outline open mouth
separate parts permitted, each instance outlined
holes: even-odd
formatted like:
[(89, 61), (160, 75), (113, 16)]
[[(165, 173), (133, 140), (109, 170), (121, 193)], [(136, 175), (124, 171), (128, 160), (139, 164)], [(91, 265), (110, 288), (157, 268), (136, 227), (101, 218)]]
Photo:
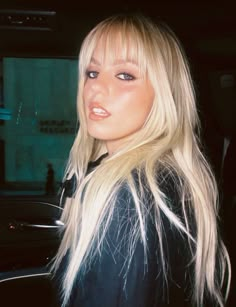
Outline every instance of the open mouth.
[(89, 107), (90, 112), (89, 114), (89, 118), (94, 119), (100, 119), (109, 117), (111, 115), (107, 110), (102, 107), (97, 103), (92, 103)]
[(94, 106), (91, 110), (92, 113), (96, 115), (103, 116), (104, 116), (104, 117), (109, 115), (109, 113), (103, 109), (101, 108), (95, 107)]

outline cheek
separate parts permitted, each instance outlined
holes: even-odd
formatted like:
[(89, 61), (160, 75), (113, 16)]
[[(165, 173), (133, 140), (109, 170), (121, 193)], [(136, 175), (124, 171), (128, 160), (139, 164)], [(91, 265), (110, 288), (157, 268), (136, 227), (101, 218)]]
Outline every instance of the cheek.
[(144, 89), (143, 91), (137, 92), (136, 99), (134, 103), (134, 110), (132, 111), (136, 111), (145, 121), (152, 108), (154, 97), (154, 96), (151, 91), (151, 93), (150, 93)]
[(89, 86), (85, 86), (83, 90), (83, 96), (82, 94), (83, 104), (84, 109), (86, 116), (88, 113), (88, 109), (87, 107), (89, 99), (90, 93), (90, 91), (88, 87)]
[(153, 103), (153, 97), (145, 94), (145, 91), (135, 90), (137, 91), (126, 93), (121, 96), (116, 100), (114, 100), (113, 111), (113, 115), (114, 113), (117, 121), (123, 125), (133, 126), (134, 125), (138, 127), (142, 126), (146, 120), (151, 110)]
[(88, 86), (86, 86), (86, 83), (83, 89), (83, 101), (86, 101), (87, 100), (89, 91)]

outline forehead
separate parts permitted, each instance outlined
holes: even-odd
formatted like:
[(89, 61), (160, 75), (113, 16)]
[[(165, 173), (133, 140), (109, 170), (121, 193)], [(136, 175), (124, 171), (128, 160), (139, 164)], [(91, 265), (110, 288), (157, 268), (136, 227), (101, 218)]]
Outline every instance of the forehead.
[(109, 31), (111, 32), (101, 34), (100, 36), (95, 39), (94, 48), (91, 56), (91, 60), (95, 62), (98, 61), (102, 63), (107, 60), (110, 63), (116, 63), (118, 64), (124, 62), (130, 62), (135, 64), (141, 67), (141, 62), (143, 63), (145, 61), (140, 61), (140, 49), (138, 46), (138, 41), (128, 33), (123, 33), (119, 31)]
[[(137, 66), (137, 57), (130, 54), (130, 52), (124, 52), (124, 50), (121, 45), (122, 44), (118, 41), (114, 42), (115, 43), (108, 47), (106, 43), (102, 40), (100, 41), (99, 41), (94, 50), (92, 54), (91, 62), (99, 65), (105, 63), (103, 62), (107, 62), (110, 64), (122, 64), (126, 62), (130, 62), (136, 64)], [(131, 50), (129, 49), (127, 48), (127, 50)]]

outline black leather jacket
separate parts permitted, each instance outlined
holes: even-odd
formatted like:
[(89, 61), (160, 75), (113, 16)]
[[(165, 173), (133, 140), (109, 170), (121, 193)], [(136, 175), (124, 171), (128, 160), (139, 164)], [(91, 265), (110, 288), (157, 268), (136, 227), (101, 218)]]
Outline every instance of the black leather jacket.
[[(73, 288), (70, 301), (66, 307), (170, 307), (192, 307), (191, 300), (192, 281), (194, 277), (193, 271), (193, 267), (190, 263), (191, 259), (191, 255), (186, 235), (177, 231), (175, 227), (171, 224), (166, 216), (162, 214), (163, 245), (167, 272), (166, 281), (163, 274), (160, 253), (160, 246), (154, 222), (153, 209), (151, 206), (151, 199), (148, 193), (145, 206), (149, 212), (147, 219), (147, 257), (145, 257), (142, 239), (138, 239), (131, 262), (129, 252), (129, 233), (133, 225), (138, 222), (138, 216), (130, 192), (125, 185), (120, 190), (117, 200), (112, 220), (102, 245), (101, 255), (97, 255), (89, 266), (84, 272), (79, 273)], [(171, 176), (167, 176), (162, 180), (160, 180), (160, 187), (167, 196), (170, 201), (171, 209), (182, 218), (183, 216), (179, 197), (176, 185)], [(62, 279), (63, 273), (67, 264), (67, 256), (66, 256), (58, 272), (57, 278)], [(73, 190), (75, 177), (72, 177), (70, 184), (66, 183), (70, 188), (66, 193), (70, 198), (73, 194)], [(126, 276), (128, 264), (129, 268)], [(194, 221), (190, 224), (194, 225)]]

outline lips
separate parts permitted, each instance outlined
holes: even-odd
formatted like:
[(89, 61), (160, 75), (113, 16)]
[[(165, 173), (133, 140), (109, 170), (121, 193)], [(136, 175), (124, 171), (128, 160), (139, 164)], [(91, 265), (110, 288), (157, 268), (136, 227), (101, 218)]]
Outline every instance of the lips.
[(105, 119), (106, 118), (110, 116), (111, 114), (104, 108), (98, 103), (91, 103), (89, 106), (89, 118), (93, 120)]

